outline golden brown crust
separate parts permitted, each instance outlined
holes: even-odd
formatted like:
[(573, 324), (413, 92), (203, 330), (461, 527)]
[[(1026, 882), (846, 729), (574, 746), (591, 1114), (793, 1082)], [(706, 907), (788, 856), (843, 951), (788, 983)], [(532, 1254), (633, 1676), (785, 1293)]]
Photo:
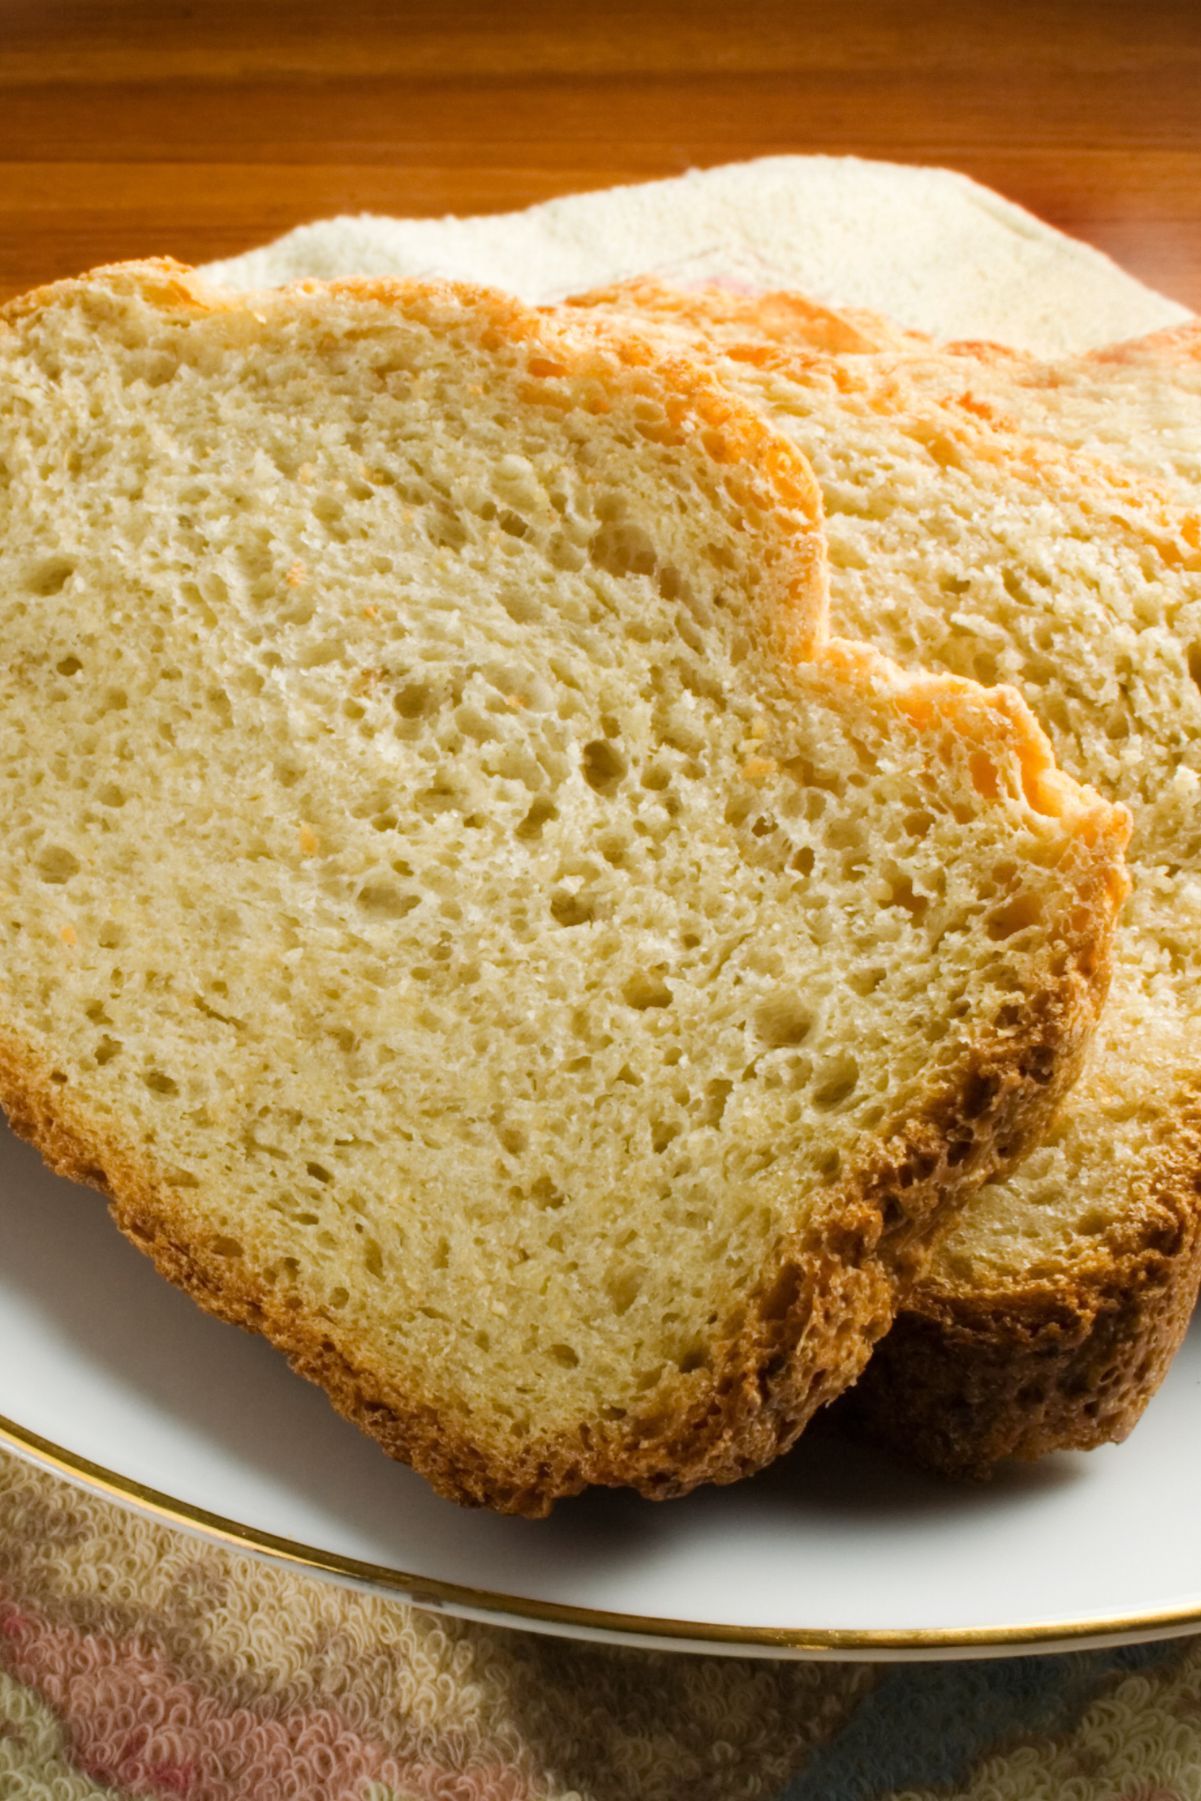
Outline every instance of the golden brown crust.
[[(809, 303), (797, 295), (795, 308), (760, 327), (755, 320), (755, 297), (741, 297), (737, 309), (720, 290), (704, 289), (678, 296), (655, 280), (643, 279), (574, 297), (565, 305), (620, 321), (622, 330), (657, 332), (662, 356), (682, 350), (703, 358), (722, 357), (737, 366), (805, 383), (825, 383), (840, 395), (899, 417), (909, 411), (915, 432), (937, 458), (948, 462), (975, 457), (1000, 467), (1038, 498), (1048, 484), (1135, 541), (1152, 537), (1158, 554), (1171, 566), (1201, 567), (1201, 522), (1169, 488), (1111, 458), (1062, 446), (1052, 439), (1032, 434), (971, 390), (970, 371), (972, 361), (1015, 362), (1018, 381), (1048, 367), (1002, 347), (958, 345), (942, 349), (909, 335), (909, 343), (859, 342), (852, 352), (827, 350), (824, 321), (811, 333), (804, 319)], [(937, 397), (924, 395), (909, 378), (915, 362), (943, 356), (964, 368), (963, 390)], [(1183, 327), (1170, 358), (1181, 361), (1191, 328)], [(781, 306), (787, 296), (773, 294), (770, 301)]]
[[(876, 1437), (947, 1473), (981, 1477), (1006, 1458), (1030, 1460), (1058, 1449), (1086, 1450), (1126, 1438), (1153, 1397), (1187, 1331), (1201, 1284), (1201, 1119), (1195, 1094), (1177, 1105), (1174, 1138), (1151, 1163), (1108, 1240), (1046, 1279), (954, 1290), (928, 1283), (919, 1286), (843, 1408)], [(1201, 320), (1095, 351), (1081, 363), (1126, 365), (1151, 362), (1193, 372), (1201, 363)], [(1137, 501), (1160, 530), (1171, 501), (1158, 486), (1097, 458), (1094, 472), (1100, 485)], [(1017, 381), (1041, 375), (1046, 365), (1000, 345), (963, 343), (946, 346), (948, 353), (1010, 369)], [(958, 405), (1006, 434), (1006, 421), (965, 392)], [(820, 337), (807, 334), (801, 312), (791, 314), (798, 344), (808, 351), (821, 349)], [(1041, 450), (1038, 465), (1056, 476), (1069, 467), (1061, 452)]]
[(815, 351), (850, 354), (930, 345), (925, 334), (909, 331), (864, 308), (831, 308), (790, 290), (753, 291), (710, 282), (687, 290), (644, 275), (574, 296), (563, 303), (566, 307), (624, 312), (694, 329), (734, 328), (780, 344), (783, 349), (803, 343)]
[[(788, 1448), (812, 1414), (854, 1379), (923, 1263), (931, 1230), (969, 1190), (1005, 1166), (1041, 1128), (1079, 1067), (1108, 981), (1110, 937), (1123, 886), (1118, 873), (1127, 824), (1124, 815), (1053, 773), (1042, 735), (1019, 697), (1003, 693), (971, 704), (1029, 758), (1034, 805), (1074, 814), (1076, 900), (1055, 977), (1017, 1019), (985, 1029), (909, 1120), (884, 1136), (870, 1163), (848, 1174), (811, 1231), (781, 1244), (737, 1335), (714, 1349), (710, 1370), (697, 1372), (636, 1423), (583, 1422), (572, 1431), (530, 1443), (519, 1456), (491, 1452), (484, 1436), (423, 1387), (421, 1374), (361, 1368), (321, 1316), (212, 1254), (194, 1196), (102, 1122), (29, 1046), (0, 1039), (0, 1099), (15, 1129), (35, 1143), (53, 1169), (107, 1192), (117, 1224), (169, 1277), (210, 1311), (265, 1335), (350, 1418), (452, 1499), (536, 1516), (589, 1484), (627, 1485), (655, 1498), (681, 1494), (701, 1482), (734, 1481)], [(450, 286), (391, 283), (337, 284), (340, 293), (409, 308), (469, 303), (480, 308), (501, 340), (535, 346), (548, 367), (531, 372), (552, 405), (556, 354), (639, 388), (647, 380), (671, 391), (671, 426), (687, 438), (702, 426), (709, 456), (743, 464), (785, 502), (817, 519), (821, 503), (809, 469), (752, 410), (733, 401), (688, 357), (664, 358), (637, 339), (624, 338), (617, 360), (613, 339), (571, 333), (496, 295)], [(143, 265), (114, 272), (166, 309), (280, 304), (279, 296), (235, 302), (208, 295), (174, 265)], [(810, 607), (801, 637), (813, 648), (868, 680), (889, 666), (865, 648), (825, 645), (824, 606)], [(967, 706), (965, 684), (890, 672), (898, 703), (927, 712), (941, 696), (950, 711)], [(797, 560), (796, 604), (805, 605), (816, 570), (803, 546)], [(8, 321), (54, 292), (49, 289), (0, 315)]]
[(1165, 328), (1156, 332), (1102, 347), (1090, 353), (1087, 362), (1108, 364), (1163, 363), (1169, 367), (1192, 368), (1201, 362), (1201, 318), (1194, 317), (1177, 326)]
[(1186, 1100), (1177, 1135), (1148, 1170), (1120, 1238), (1036, 1281), (956, 1291), (930, 1281), (918, 1289), (843, 1408), (870, 1434), (949, 1474), (984, 1477), (1004, 1458), (1031, 1460), (1058, 1449), (1088, 1450), (1127, 1437), (1160, 1384), (1187, 1330), (1201, 1284), (1201, 1092)]

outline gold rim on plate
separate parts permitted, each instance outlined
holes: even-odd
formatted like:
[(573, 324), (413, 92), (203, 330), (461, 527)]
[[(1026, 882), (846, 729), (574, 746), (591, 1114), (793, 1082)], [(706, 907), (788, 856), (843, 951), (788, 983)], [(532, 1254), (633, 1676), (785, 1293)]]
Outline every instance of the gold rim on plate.
[(554, 1631), (647, 1646), (648, 1640), (679, 1649), (836, 1658), (971, 1656), (1033, 1648), (1049, 1649), (1179, 1636), (1201, 1628), (1201, 1604), (1127, 1616), (970, 1628), (916, 1628), (905, 1630), (784, 1628), (728, 1625), (619, 1613), (506, 1594), (406, 1572), (313, 1547), (226, 1518), (107, 1469), (0, 1415), (0, 1446), (72, 1482), (177, 1529), (191, 1530), (224, 1547), (371, 1591), (384, 1591), (419, 1607), (453, 1612), (488, 1623)]

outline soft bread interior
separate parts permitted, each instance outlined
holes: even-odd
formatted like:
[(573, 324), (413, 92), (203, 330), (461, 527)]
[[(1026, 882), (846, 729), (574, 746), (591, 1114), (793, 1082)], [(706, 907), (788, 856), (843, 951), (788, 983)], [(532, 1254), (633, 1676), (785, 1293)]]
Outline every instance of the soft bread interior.
[[(1120, 883), (1115, 815), (1054, 773), (1041, 737), (1016, 698), (906, 677), (853, 647), (822, 648), (821, 528), (805, 466), (773, 439), (739, 441), (737, 417), (615, 354), (533, 330), (519, 310), (453, 290), (319, 291), (209, 305), (167, 274), (117, 272), (16, 312), (0, 337), (5, 393), (0, 559), (5, 668), (0, 679), (0, 935), (4, 1024), (71, 1104), (82, 1096), (110, 1187), (152, 1166), (170, 1193), (168, 1228), (214, 1291), (296, 1320), (389, 1395), (430, 1403), (444, 1433), (501, 1464), (549, 1436), (654, 1428), (712, 1383), (790, 1236), (823, 1244), (890, 1138), (963, 1084), (981, 1042), (1029, 1039), (1031, 1010), (1055, 995), (1083, 1010)], [(984, 1096), (964, 1095), (960, 1164), (991, 1129)], [(1044, 1081), (1080, 1021), (1047, 1018)]]

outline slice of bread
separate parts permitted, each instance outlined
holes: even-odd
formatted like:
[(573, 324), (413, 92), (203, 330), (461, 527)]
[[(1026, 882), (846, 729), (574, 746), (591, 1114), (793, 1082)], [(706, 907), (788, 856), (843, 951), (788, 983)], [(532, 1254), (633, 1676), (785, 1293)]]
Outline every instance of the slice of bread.
[(1074, 357), (1050, 361), (999, 344), (967, 341), (942, 344), (862, 308), (834, 309), (787, 290), (757, 294), (714, 287), (674, 289), (653, 278), (638, 278), (578, 299), (574, 304), (600, 304), (624, 314), (636, 325), (670, 326), (700, 349), (752, 353), (864, 355), (903, 352), (905, 379), (922, 393), (992, 424), (1107, 459), (1157, 479), (1177, 505), (1196, 511), (1201, 493), (1201, 319)]
[[(1063, 362), (1047, 362), (990, 344), (950, 345), (945, 354), (910, 343), (909, 375), (937, 397), (994, 423), (1109, 459), (1154, 478), (1177, 505), (1194, 511), (1201, 500), (1201, 322), (1194, 323)], [(869, 326), (857, 317), (844, 328), (848, 351), (868, 348)], [(834, 328), (811, 335), (797, 312), (798, 340), (820, 348), (819, 337), (834, 335)], [(885, 327), (875, 348), (896, 348), (895, 334)], [(768, 329), (774, 329), (778, 309), (772, 308)]]
[[(841, 315), (788, 294), (763, 296), (754, 330), (782, 346), (847, 354), (909, 350), (904, 366), (908, 379), (946, 404), (975, 414), (991, 423), (1107, 459), (1156, 479), (1176, 505), (1195, 511), (1201, 499), (1201, 320), (1073, 358), (1051, 362), (995, 344), (964, 342), (940, 347), (857, 310)], [(711, 304), (726, 330), (736, 329), (737, 309), (720, 295)]]
[[(816, 469), (830, 516), (833, 625), (868, 636), (897, 658), (1020, 686), (1047, 726), (1062, 762), (1134, 809), (1133, 892), (1117, 949), (1113, 990), (1085, 1072), (1044, 1143), (1011, 1177), (980, 1192), (945, 1236), (928, 1273), (856, 1391), (854, 1406), (895, 1443), (946, 1469), (983, 1471), (1001, 1458), (1120, 1439), (1135, 1423), (1177, 1348), (1195, 1302), (1201, 1265), (1201, 536), (1192, 477), (1198, 442), (1197, 335), (1186, 330), (1054, 368), (996, 351), (984, 361), (913, 345), (898, 354), (893, 330), (856, 313), (839, 357), (824, 352), (834, 332), (823, 312), (810, 332), (803, 302), (668, 291), (645, 282), (590, 298), (590, 303), (721, 358), (722, 377), (786, 428)], [(1132, 463), (1172, 483), (1147, 482), (1114, 459), (1124, 443)]]
[(207, 292), (177, 266), (121, 266), (26, 297), (0, 314), (0, 517), (4, 835), (0, 853), (0, 1098), (55, 1167), (107, 1190), (120, 1226), (205, 1307), (266, 1334), (352, 1418), (451, 1497), (535, 1515), (589, 1483), (628, 1484), (657, 1497), (744, 1474), (774, 1457), (859, 1370), (916, 1270), (939, 1211), (1022, 1148), (1077, 1067), (1104, 988), (1127, 818), (1054, 770), (1045, 738), (1015, 693), (899, 671), (873, 652), (826, 638), (824, 544), (816, 484), (792, 446), (695, 368), (473, 289), (415, 284), (319, 284), (245, 298)]

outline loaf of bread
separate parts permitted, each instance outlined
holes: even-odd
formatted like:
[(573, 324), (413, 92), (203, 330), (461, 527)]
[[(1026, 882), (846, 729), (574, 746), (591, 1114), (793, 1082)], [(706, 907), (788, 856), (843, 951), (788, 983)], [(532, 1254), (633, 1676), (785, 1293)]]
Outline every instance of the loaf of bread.
[(836, 357), (825, 352), (837, 334), (822, 308), (811, 331), (803, 300), (670, 291), (642, 282), (590, 298), (597, 307), (718, 358), (725, 380), (787, 429), (819, 474), (830, 520), (833, 626), (863, 634), (901, 660), (1020, 686), (1046, 726), (1064, 765), (1133, 808), (1132, 894), (1117, 948), (1113, 989), (1084, 1074), (1044, 1142), (1007, 1181), (982, 1189), (944, 1237), (928, 1273), (854, 1394), (855, 1408), (896, 1444), (950, 1470), (983, 1471), (1001, 1458), (1120, 1439), (1135, 1423), (1181, 1340), (1196, 1298), (1201, 1261), (1201, 535), (1196, 508), (1201, 415), (1196, 332), (1188, 328), (1059, 366), (1004, 352), (937, 352), (855, 313)]
[(760, 1467), (861, 1370), (944, 1211), (1036, 1135), (1079, 1062), (1105, 983), (1111, 926), (1123, 894), (1124, 813), (1059, 774), (1028, 708), (1012, 691), (900, 671), (873, 652), (827, 637), (824, 544), (816, 484), (793, 446), (681, 356), (662, 358), (630, 335), (553, 322), (481, 290), (416, 284), (318, 284), (245, 298), (207, 291), (176, 265), (123, 265), (28, 296), (0, 314), (0, 724), (6, 829), (0, 847), (0, 1098), (55, 1167), (107, 1190), (119, 1225), (205, 1307), (266, 1334), (353, 1419), (450, 1497), (536, 1515), (591, 1482), (667, 1496)]

